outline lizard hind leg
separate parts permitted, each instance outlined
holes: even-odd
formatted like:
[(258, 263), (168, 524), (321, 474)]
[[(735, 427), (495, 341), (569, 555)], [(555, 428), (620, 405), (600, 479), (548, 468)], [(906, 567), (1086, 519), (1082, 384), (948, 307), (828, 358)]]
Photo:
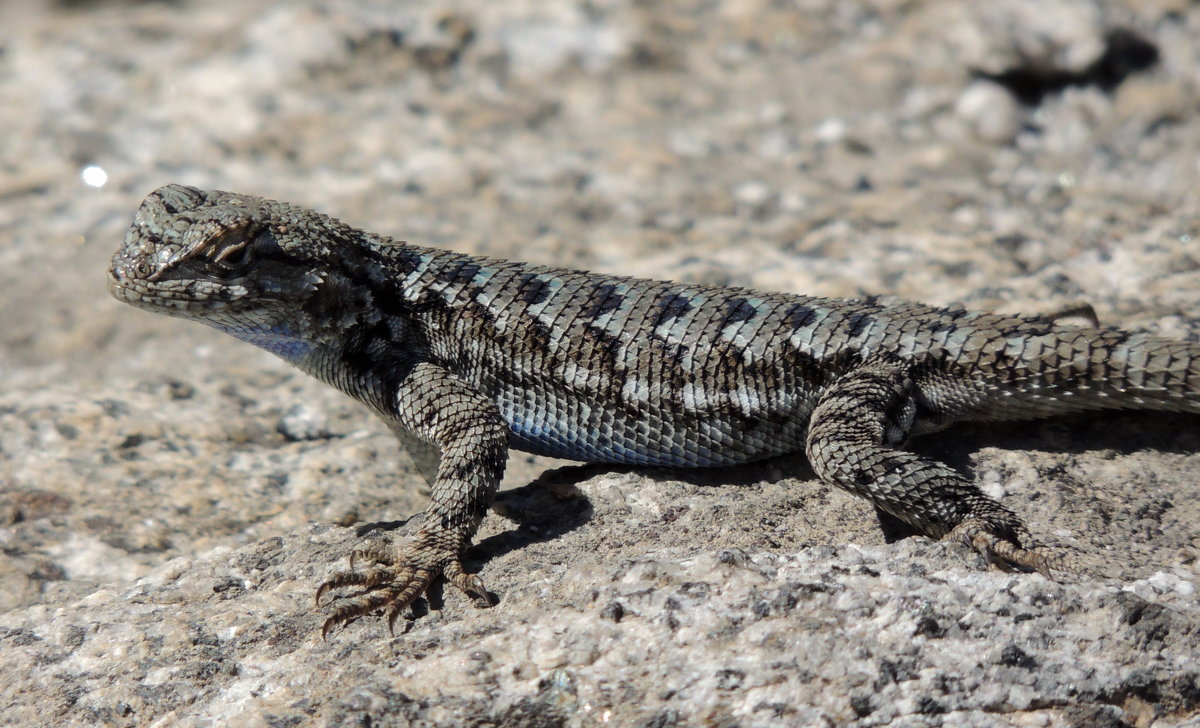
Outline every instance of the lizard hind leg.
[(905, 364), (886, 360), (868, 360), (833, 383), (820, 399), (811, 417), (805, 450), (815, 472), (823, 480), (870, 501), (876, 508), (900, 520), (929, 537), (951, 539), (964, 543), (997, 565), (1035, 570), (1045, 573), (1066, 563), (1052, 551), (1027, 545), (1033, 540), (1017, 514), (984, 494), (977, 486), (946, 465), (900, 449), (916, 417), (915, 385)]

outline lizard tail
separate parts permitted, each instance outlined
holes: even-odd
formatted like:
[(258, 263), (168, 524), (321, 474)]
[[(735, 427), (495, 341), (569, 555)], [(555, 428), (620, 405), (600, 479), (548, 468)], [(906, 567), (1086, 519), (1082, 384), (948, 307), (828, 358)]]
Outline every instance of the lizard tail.
[(1130, 409), (1200, 413), (1200, 344), (1111, 329), (1058, 329), (1037, 342), (1033, 352), (1035, 361), (1023, 356), (1027, 363), (1037, 365), (1044, 373), (1044, 384), (1057, 391), (1055, 398), (1067, 409)]

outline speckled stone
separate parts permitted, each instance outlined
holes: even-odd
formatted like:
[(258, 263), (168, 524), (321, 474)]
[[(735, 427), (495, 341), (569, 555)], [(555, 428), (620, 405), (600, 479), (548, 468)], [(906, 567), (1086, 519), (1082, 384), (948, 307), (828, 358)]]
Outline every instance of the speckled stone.
[[(1193, 99), (1200, 97), (1200, 5), (1172, 0), (994, 2), (534, 2), (113, 2), (0, 4), (0, 577), (0, 725), (515, 725), (1178, 726), (1199, 720), (1200, 430), (1192, 418), (1112, 416), (997, 428), (961, 428), (912, 446), (968, 470), (1048, 540), (1079, 553), (1090, 571), (1053, 580), (993, 571), (959, 547), (910, 538), (889, 545), (868, 506), (818, 483), (798, 458), (715, 472), (603, 470), (514, 454), (501, 497), (466, 562), (500, 598), (488, 611), (445, 589), (394, 637), (379, 619), (361, 619), (321, 642), (312, 589), (363, 539), (405, 537), (387, 530), (423, 508), (428, 488), (370, 413), (265, 354), (203, 327), (138, 313), (109, 299), (103, 272), (141, 197), (164, 182), (180, 182), (292, 200), (395, 237), (477, 253), (617, 273), (839, 296), (878, 294), (1012, 311), (1044, 311), (1087, 300), (1105, 323), (1195, 340), (1200, 336), (1200, 124)], [(1107, 89), (1088, 73), (1118, 28), (1154, 44), (1159, 62)], [(1000, 75), (1037, 68), (1072, 79), (1028, 103)]]

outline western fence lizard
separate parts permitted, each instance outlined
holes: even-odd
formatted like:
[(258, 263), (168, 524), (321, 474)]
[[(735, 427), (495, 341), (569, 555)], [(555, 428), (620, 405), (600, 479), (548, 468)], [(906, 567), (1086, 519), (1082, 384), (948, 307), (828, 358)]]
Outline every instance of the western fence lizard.
[(147, 196), (112, 264), (108, 280), (114, 297), (141, 308), (200, 321), (267, 350), (370, 406), (422, 463), (433, 457), (431, 503), (411, 544), (395, 551), (360, 550), (375, 566), (336, 573), (318, 588), (317, 601), (330, 590), (354, 585), (365, 590), (335, 608), (322, 632), (369, 612), (385, 609), (390, 625), (440, 574), (473, 597), (491, 599), (478, 576), (466, 573), (459, 562), (497, 490), (509, 448), (582, 461), (688, 467), (733, 465), (803, 450), (819, 478), (869, 500), (878, 510), (931, 537), (958, 540), (1000, 564), (1046, 571), (1064, 564), (1057, 552), (1033, 545), (1023, 521), (952, 468), (901, 449), (906, 439), (960, 422), (1028, 419), (1082, 410), (1139, 409), (1200, 412), (1200, 345), (1112, 329), (1064, 327), (1045, 317), (1002, 315), (876, 299), (840, 300), (617, 277), (472, 256), (393, 241), (297, 206), (246, 195), (168, 185)]

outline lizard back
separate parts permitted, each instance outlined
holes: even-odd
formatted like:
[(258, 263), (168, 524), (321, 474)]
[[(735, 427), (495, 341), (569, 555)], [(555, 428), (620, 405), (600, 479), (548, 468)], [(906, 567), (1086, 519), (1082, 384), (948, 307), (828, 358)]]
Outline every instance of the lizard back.
[(395, 266), (397, 287), (380, 293), (413, 308), (430, 334), (430, 355), (495, 397), (512, 429), (515, 447), (573, 459), (676, 465), (728, 464), (795, 451), (803, 441), (808, 417), (829, 382), (873, 356), (910, 362), (918, 393), (917, 433), (962, 420), (1024, 419), (1081, 410), (1111, 408), (1200, 411), (1200, 346), (1116, 330), (1059, 326), (1036, 316), (1008, 316), (876, 299), (842, 300), (612, 276), (474, 257), (380, 240), (370, 243), (375, 253)]

